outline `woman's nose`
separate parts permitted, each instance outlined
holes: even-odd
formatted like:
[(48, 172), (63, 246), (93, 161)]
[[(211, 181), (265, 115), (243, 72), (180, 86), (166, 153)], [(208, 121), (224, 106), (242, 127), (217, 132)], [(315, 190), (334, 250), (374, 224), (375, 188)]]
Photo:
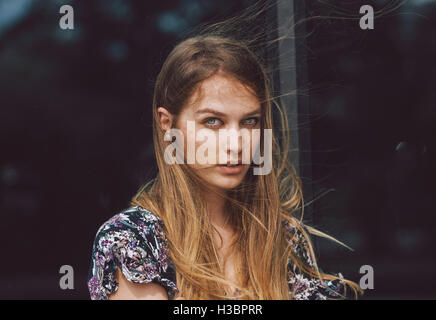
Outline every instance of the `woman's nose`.
[(232, 159), (234, 158), (238, 159), (239, 155), (242, 151), (242, 135), (241, 128), (237, 125), (232, 125), (234, 126), (229, 126), (223, 130), (225, 130), (223, 137), (224, 135), (226, 139), (220, 139), (220, 144), (225, 150), (226, 154), (230, 153)]

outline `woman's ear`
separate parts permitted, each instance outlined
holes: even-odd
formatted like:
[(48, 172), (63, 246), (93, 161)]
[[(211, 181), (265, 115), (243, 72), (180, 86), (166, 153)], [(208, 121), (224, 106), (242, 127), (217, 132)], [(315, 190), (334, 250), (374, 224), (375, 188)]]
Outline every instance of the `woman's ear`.
[(173, 116), (166, 108), (162, 107), (158, 107), (157, 109), (158, 121), (160, 126), (162, 130), (166, 131), (172, 128), (173, 121), (174, 117)]

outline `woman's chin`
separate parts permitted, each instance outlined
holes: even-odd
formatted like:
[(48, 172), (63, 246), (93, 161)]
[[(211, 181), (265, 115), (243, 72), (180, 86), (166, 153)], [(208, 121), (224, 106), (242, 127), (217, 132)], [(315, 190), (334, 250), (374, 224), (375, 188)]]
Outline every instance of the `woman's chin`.
[(244, 177), (247, 173), (249, 166), (248, 166), (238, 173), (229, 173), (222, 170), (218, 168), (214, 168), (206, 174), (201, 177), (204, 182), (210, 187), (222, 190), (229, 190), (238, 187), (243, 181)]
[(216, 185), (217, 188), (224, 190), (230, 190), (234, 188), (235, 188), (240, 185), (241, 181), (236, 182), (238, 183), (225, 183), (224, 185), (224, 183), (220, 185)]
[(238, 186), (242, 183), (243, 177), (244, 176), (233, 176), (229, 177), (215, 177), (217, 178), (210, 181), (210, 185), (219, 189), (225, 190), (229, 190), (234, 188)]

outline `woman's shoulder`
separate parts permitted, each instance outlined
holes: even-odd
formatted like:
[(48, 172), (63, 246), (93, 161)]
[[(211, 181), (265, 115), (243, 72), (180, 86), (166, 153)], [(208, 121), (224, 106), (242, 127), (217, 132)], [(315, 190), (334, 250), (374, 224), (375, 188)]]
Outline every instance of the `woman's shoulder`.
[(117, 228), (124, 227), (140, 226), (144, 223), (149, 224), (160, 223), (161, 219), (157, 215), (150, 211), (140, 206), (133, 206), (122, 210), (118, 212), (102, 224), (99, 229)]
[(164, 238), (163, 229), (163, 223), (160, 217), (148, 210), (140, 206), (134, 206), (126, 209), (123, 209), (101, 224), (98, 229), (96, 235), (96, 240), (104, 236), (109, 233), (114, 233), (123, 234), (127, 236), (139, 235), (140, 236), (147, 236), (151, 234)]
[[(289, 260), (288, 269), (288, 281), (293, 297), (298, 300), (319, 300), (343, 298), (343, 296), (345, 285), (340, 278), (344, 278), (341, 273), (336, 274), (339, 279), (333, 280), (325, 280), (310, 276), (294, 264), (292, 260)], [(310, 248), (308, 241), (304, 233), (308, 234), (309, 231), (302, 221), (291, 220), (294, 222), (286, 221), (284, 223), (284, 227), (286, 231), (286, 236), (292, 248), (293, 253), (299, 258), (302, 263), (314, 270), (319, 270), (319, 272), (323, 273), (322, 269), (318, 267), (313, 256), (313, 252)]]
[(100, 225), (96, 233), (94, 240), (94, 247), (104, 251), (112, 251), (116, 247), (121, 247), (137, 245), (145, 245), (155, 252), (161, 248), (167, 246), (167, 239), (164, 231), (164, 227), (162, 219), (152, 212), (140, 206), (134, 206), (120, 211)]
[(172, 267), (166, 237), (161, 219), (157, 215), (142, 207), (136, 206), (122, 210), (103, 223), (99, 228), (95, 236), (92, 251), (92, 260), (89, 272), (88, 286), (92, 299), (107, 299), (108, 295), (116, 291), (118, 287), (118, 283), (116, 279), (116, 271), (118, 266), (128, 281), (135, 283), (147, 283), (153, 281), (165, 287), (170, 297), (174, 295), (176, 290), (175, 277)]
[(283, 221), (283, 225), (285, 232), (285, 236), (288, 242), (291, 246), (294, 253), (304, 262), (313, 268), (314, 266), (314, 262), (310, 251), (309, 244), (304, 234), (307, 233), (307, 229), (302, 221), (299, 221), (292, 217), (291, 221), (287, 220)]

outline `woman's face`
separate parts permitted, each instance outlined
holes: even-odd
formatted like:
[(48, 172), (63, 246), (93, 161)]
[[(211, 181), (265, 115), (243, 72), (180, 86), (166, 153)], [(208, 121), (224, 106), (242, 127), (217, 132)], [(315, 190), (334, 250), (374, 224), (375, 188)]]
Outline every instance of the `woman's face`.
[[(208, 186), (224, 190), (236, 187), (240, 184), (249, 169), (252, 158), (252, 150), (258, 147), (260, 139), (251, 135), (252, 129), (260, 129), (261, 115), (261, 106), (256, 96), (245, 86), (233, 77), (221, 75), (215, 75), (201, 83), (179, 115), (175, 127), (183, 133), (184, 139), (185, 163), (191, 167)], [(200, 155), (209, 155), (209, 150), (215, 150), (216, 162), (212, 164), (206, 163), (202, 165), (198, 159)], [(233, 167), (227, 165), (229, 161), (242, 162), (243, 149), (249, 156), (249, 161)], [(219, 138), (219, 129), (226, 129), (222, 131), (229, 135), (238, 142), (231, 145), (230, 140)], [(193, 152), (192, 146), (195, 146), (195, 162), (190, 164), (187, 160), (188, 152)], [(212, 134), (207, 139), (201, 140), (196, 136), (199, 130)], [(241, 129), (250, 132), (244, 139), (239, 134)], [(220, 152), (227, 155), (227, 159), (220, 158)], [(195, 129), (188, 133), (188, 127), (192, 128), (194, 123)], [(199, 153), (199, 149), (205, 151)], [(187, 148), (190, 143), (191, 147)]]

